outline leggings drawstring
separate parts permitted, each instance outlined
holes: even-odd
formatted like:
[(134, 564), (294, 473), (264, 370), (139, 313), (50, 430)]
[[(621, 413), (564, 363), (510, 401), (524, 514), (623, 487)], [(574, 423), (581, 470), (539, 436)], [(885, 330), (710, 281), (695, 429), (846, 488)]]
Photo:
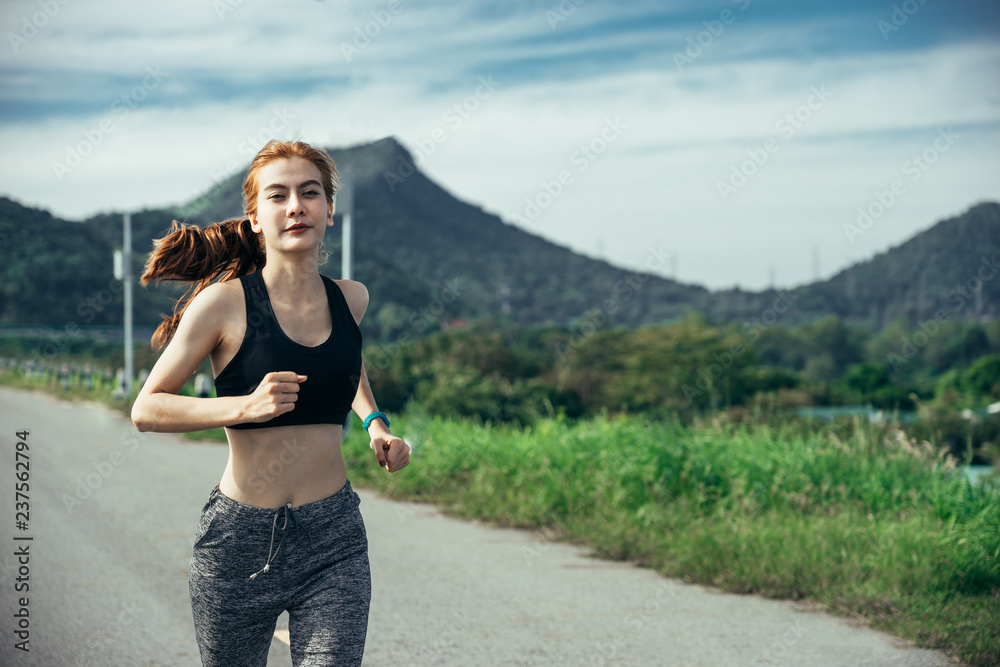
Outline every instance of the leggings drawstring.
[[(306, 534), (312, 539), (307, 526), (300, 524), (296, 515), (292, 508), (291, 503), (287, 503), (284, 507), (278, 509), (275, 513), (272, 525), (272, 533), (269, 548), (269, 552), (267, 561), (262, 569), (250, 575), (249, 580), (254, 580), (259, 574), (268, 572), (270, 568), (270, 563), (278, 554), (286, 536), (289, 515), (297, 529), (301, 526), (306, 529)], [(282, 533), (277, 547), (272, 555), (271, 551), (274, 541), (274, 534), (278, 516), (284, 510), (284, 522), (282, 528)]]

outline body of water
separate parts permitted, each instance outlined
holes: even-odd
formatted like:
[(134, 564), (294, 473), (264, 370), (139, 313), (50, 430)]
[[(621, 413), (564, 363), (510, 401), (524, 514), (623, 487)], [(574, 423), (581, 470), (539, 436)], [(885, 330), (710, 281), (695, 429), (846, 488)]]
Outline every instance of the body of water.
[(970, 465), (961, 467), (967, 478), (974, 486), (993, 472), (993, 467), (988, 465)]
[(869, 406), (856, 405), (854, 406), (831, 406), (819, 407), (813, 406), (796, 408), (796, 413), (798, 417), (823, 419), (830, 422), (839, 417), (851, 417), (856, 416), (864, 418), (873, 423), (879, 423), (892, 420), (897, 420), (903, 423), (915, 423), (920, 420), (913, 411), (887, 411), (873, 408)]

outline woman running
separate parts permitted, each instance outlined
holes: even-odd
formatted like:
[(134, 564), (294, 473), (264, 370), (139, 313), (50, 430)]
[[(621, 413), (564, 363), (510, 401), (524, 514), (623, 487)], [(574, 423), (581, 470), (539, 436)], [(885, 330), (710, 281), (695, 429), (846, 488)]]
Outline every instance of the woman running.
[[(155, 243), (140, 283), (173, 279), (195, 283), (153, 335), (153, 346), (165, 348), (134, 402), (131, 418), (139, 431), (182, 432), (224, 427), (230, 445), (227, 466), (204, 506), (193, 549), (189, 579), (195, 630), (204, 666), (265, 666), (278, 615), (287, 610), (292, 661), (295, 666), (360, 665), (364, 650), (371, 592), (366, 530), (358, 508), (360, 500), (348, 481), (341, 449), (342, 427), (352, 410), (362, 418), (379, 465), (394, 473), (409, 464), (409, 447), (389, 431), (389, 419), (377, 409), (361, 356), (360, 322), (368, 305), (368, 291), (359, 281), (330, 280), (319, 273), (325, 227), (333, 225), (333, 200), (340, 183), (335, 164), (326, 152), (303, 143), (271, 141), (255, 156), (243, 185), (245, 216), (202, 228), (174, 223), (171, 233)], [(179, 391), (207, 356), (213, 366), (217, 398), (179, 396)]]

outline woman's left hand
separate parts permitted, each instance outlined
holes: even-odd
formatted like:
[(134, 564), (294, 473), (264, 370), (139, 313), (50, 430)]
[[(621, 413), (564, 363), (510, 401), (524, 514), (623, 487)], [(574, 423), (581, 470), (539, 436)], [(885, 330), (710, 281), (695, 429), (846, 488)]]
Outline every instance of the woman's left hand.
[(388, 472), (395, 472), (407, 466), (409, 462), (410, 447), (399, 437), (389, 434), (372, 436), (370, 445), (376, 455), (380, 466), (385, 467)]

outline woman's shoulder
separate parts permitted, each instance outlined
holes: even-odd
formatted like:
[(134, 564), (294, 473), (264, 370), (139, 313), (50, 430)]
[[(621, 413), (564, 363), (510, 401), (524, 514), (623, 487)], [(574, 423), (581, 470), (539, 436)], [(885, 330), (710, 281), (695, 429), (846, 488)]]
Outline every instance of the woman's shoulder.
[(359, 324), (367, 308), (369, 301), (369, 293), (367, 287), (359, 281), (342, 279), (334, 280), (334, 282), (341, 290), (355, 319)]
[(242, 300), (244, 290), (240, 278), (234, 278), (229, 280), (213, 282), (206, 287), (197, 295), (203, 298), (204, 301), (213, 303), (215, 305), (221, 305), (223, 302), (230, 301), (238, 297)]
[(364, 295), (367, 299), (368, 293), (367, 287), (361, 281), (342, 279), (334, 279), (333, 282), (335, 282), (345, 294), (345, 296), (349, 293), (357, 295)]
[(194, 307), (200, 311), (213, 314), (218, 317), (225, 318), (243, 308), (244, 298), (243, 286), (238, 278), (224, 281), (218, 281), (210, 284), (200, 291), (191, 301), (188, 308)]
[(239, 280), (212, 283), (193, 296), (184, 308), (174, 339), (181, 339), (189, 344), (195, 341), (212, 340), (216, 346), (220, 340), (236, 335), (235, 328), (245, 321), (245, 308), (243, 304), (242, 291)]

